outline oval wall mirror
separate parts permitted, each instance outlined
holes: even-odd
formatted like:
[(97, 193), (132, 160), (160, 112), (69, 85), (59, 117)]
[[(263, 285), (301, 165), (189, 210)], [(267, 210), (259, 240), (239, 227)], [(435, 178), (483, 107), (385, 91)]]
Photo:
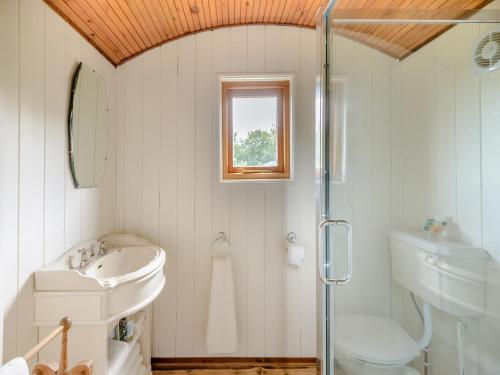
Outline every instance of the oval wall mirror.
[(75, 187), (82, 188), (99, 187), (102, 183), (106, 162), (108, 127), (108, 104), (104, 79), (92, 69), (80, 62), (73, 78), (68, 119), (69, 133), (69, 153), (70, 167)]

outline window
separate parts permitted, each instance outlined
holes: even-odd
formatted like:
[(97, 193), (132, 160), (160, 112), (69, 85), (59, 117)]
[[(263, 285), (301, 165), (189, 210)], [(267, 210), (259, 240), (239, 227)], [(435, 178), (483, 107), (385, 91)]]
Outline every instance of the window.
[(251, 180), (290, 179), (290, 80), (257, 81), (222, 81), (222, 156), (223, 180)]

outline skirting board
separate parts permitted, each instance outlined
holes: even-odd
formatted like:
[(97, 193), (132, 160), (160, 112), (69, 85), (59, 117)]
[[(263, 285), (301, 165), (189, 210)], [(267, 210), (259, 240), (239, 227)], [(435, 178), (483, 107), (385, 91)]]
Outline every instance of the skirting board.
[(256, 367), (271, 368), (297, 368), (310, 367), (314, 366), (319, 368), (320, 362), (315, 358), (285, 357), (185, 357), (183, 358), (152, 358), (151, 362), (153, 371), (204, 369), (247, 369)]

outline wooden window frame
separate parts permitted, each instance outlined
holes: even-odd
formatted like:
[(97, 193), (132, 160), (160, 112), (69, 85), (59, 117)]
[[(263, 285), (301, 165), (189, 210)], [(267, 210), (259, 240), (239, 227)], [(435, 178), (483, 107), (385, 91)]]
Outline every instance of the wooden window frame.
[[(236, 180), (289, 180), (291, 176), (290, 169), (291, 152), (290, 133), (290, 119), (291, 115), (290, 102), (290, 89), (291, 83), (289, 79), (273, 79), (266, 81), (262, 80), (256, 81), (222, 81), (221, 86), (222, 91), (221, 96), (221, 100), (222, 122), (221, 127), (222, 143), (222, 179), (227, 181)], [(233, 135), (232, 112), (232, 99), (236, 97), (269, 97), (278, 96), (277, 142), (278, 152), (278, 166), (262, 166), (242, 167), (233, 165)]]

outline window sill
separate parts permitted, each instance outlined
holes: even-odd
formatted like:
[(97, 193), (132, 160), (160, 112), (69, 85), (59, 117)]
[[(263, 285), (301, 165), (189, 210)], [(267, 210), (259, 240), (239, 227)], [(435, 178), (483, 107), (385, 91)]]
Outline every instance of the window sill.
[(253, 182), (289, 182), (293, 180), (289, 172), (281, 173), (272, 172), (260, 173), (250, 173), (224, 173), (221, 182), (225, 183), (238, 182), (244, 182), (248, 183)]

